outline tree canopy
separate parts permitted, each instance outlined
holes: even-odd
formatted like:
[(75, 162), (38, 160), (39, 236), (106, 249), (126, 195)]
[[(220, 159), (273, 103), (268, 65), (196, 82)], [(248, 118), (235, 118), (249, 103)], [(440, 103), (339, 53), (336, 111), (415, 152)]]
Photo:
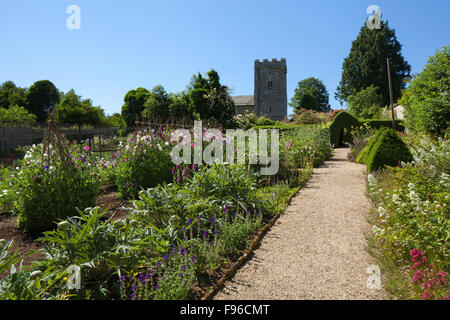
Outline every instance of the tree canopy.
[(124, 104), (122, 107), (122, 116), (128, 127), (134, 127), (135, 125), (136, 118), (141, 115), (142, 111), (144, 110), (146, 101), (150, 97), (151, 93), (145, 88), (140, 87), (135, 90), (128, 91), (124, 98)]
[(390, 58), (393, 95), (395, 100), (400, 98), (402, 89), (405, 87), (405, 79), (409, 78), (410, 74), (411, 68), (401, 53), (401, 45), (397, 39), (395, 33), (395, 29), (390, 28), (387, 21), (381, 21), (381, 29), (370, 29), (364, 24), (355, 40), (354, 40), (348, 57), (344, 60), (342, 68), (342, 78), (335, 94), (336, 100), (348, 102), (349, 97), (372, 85), (379, 88), (380, 93), (383, 98), (383, 105), (390, 105), (390, 100), (387, 67), (387, 58)]
[(15, 105), (25, 107), (28, 105), (27, 100), (25, 95), (27, 89), (18, 87), (11, 81), (6, 81), (0, 85), (0, 108), (4, 108), (6, 109), (10, 107)]
[(80, 96), (76, 95), (73, 89), (68, 92), (62, 96), (61, 103), (57, 107), (57, 121), (63, 123), (77, 124), (78, 126), (85, 125), (99, 125), (103, 123), (103, 110), (99, 107), (92, 106), (92, 103), (90, 99), (86, 99), (82, 100)]
[(230, 96), (228, 87), (221, 84), (219, 74), (213, 69), (206, 73), (207, 77), (206, 79), (199, 73), (191, 79), (189, 87), (193, 89), (190, 91), (189, 95), (193, 104), (194, 111), (199, 115), (200, 119), (205, 120), (212, 120), (217, 122), (224, 126), (225, 126), (232, 122), (233, 117), (235, 114), (235, 105)]
[(320, 80), (314, 77), (310, 77), (299, 82), (292, 98), (290, 104), (294, 109), (294, 111), (298, 109), (306, 109), (318, 111), (325, 112), (329, 111), (329, 95), (324, 83)]
[(26, 93), (26, 98), (28, 102), (29, 109), (32, 113), (36, 115), (39, 122), (45, 122), (48, 116), (48, 110), (54, 107), (59, 101), (60, 96), (58, 91), (54, 84), (48, 80), (40, 80), (42, 81), (37, 81), (30, 87)]
[(435, 54), (430, 57), (423, 71), (419, 74), (410, 82), (410, 86), (404, 91), (400, 104), (405, 108), (406, 112), (407, 125), (410, 129), (441, 135), (449, 128), (450, 120), (450, 46), (444, 46), (441, 50), (437, 50)]
[(373, 118), (377, 114), (378, 114), (382, 111), (383, 103), (383, 98), (379, 91), (380, 90), (376, 87), (372, 85), (365, 89), (364, 89), (357, 93), (349, 96), (348, 99), (349, 112), (360, 118)]

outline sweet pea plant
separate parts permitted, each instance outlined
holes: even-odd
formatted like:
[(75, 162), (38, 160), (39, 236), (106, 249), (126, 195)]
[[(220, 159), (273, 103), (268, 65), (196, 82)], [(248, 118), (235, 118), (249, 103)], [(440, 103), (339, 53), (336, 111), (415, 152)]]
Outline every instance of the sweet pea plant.
[(120, 143), (118, 150), (114, 156), (118, 189), (120, 197), (127, 199), (137, 198), (136, 197), (140, 190), (156, 186), (162, 183), (172, 181), (172, 171), (173, 165), (170, 153), (172, 145), (169, 132), (162, 128), (159, 130), (152, 129), (149, 133), (135, 134), (131, 137), (127, 139), (126, 143)]

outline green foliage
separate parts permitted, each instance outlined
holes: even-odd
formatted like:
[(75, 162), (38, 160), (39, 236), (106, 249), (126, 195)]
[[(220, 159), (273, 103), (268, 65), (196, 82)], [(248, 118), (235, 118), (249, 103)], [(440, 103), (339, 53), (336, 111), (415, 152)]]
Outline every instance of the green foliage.
[(75, 124), (79, 126), (86, 125), (98, 125), (102, 124), (104, 116), (103, 114), (103, 110), (99, 107), (92, 106), (92, 103), (90, 99), (82, 100), (80, 96), (76, 95), (73, 89), (68, 92), (62, 96), (61, 101), (56, 107), (57, 113), (57, 121), (62, 123)]
[(392, 84), (394, 100), (397, 100), (401, 95), (401, 90), (405, 87), (404, 80), (409, 77), (411, 68), (404, 58), (401, 53), (401, 46), (396, 37), (394, 29), (390, 28), (387, 21), (381, 21), (381, 29), (370, 29), (364, 24), (352, 46), (348, 57), (344, 60), (342, 68), (342, 77), (335, 95), (336, 99), (348, 102), (349, 97), (372, 85), (381, 89), (379, 93), (383, 96), (381, 105), (390, 105), (390, 101), (389, 88), (386, 84), (387, 74), (387, 64), (386, 59), (389, 58), (391, 62), (391, 68)]
[(107, 116), (106, 116), (104, 120), (103, 120), (106, 125), (111, 127), (122, 128), (126, 126), (126, 124), (121, 114), (119, 113), (114, 113), (114, 114)]
[(145, 103), (151, 94), (147, 89), (140, 87), (135, 90), (128, 91), (124, 98), (124, 104), (122, 107), (122, 111), (121, 113), (123, 118), (126, 123), (127, 127), (134, 127), (136, 119), (140, 116), (145, 107)]
[(382, 95), (378, 93), (379, 90), (380, 89), (372, 85), (354, 94), (350, 95), (348, 98), (348, 105), (349, 111), (357, 117), (366, 118), (372, 118), (382, 110), (383, 104), (383, 99)]
[(370, 146), (369, 148), (366, 160), (367, 172), (372, 172), (383, 168), (386, 166), (398, 166), (402, 162), (408, 162), (412, 161), (412, 155), (407, 146), (394, 130), (386, 128), (382, 130), (370, 149)]
[(309, 110), (301, 108), (297, 109), (295, 114), (293, 118), (294, 123), (297, 124), (322, 124), (327, 122), (327, 118), (325, 113), (319, 112), (313, 110)]
[(291, 100), (290, 104), (294, 109), (294, 111), (301, 108), (311, 110), (322, 112), (327, 112), (329, 109), (329, 95), (327, 90), (325, 86), (322, 81), (314, 77), (310, 77), (299, 82), (297, 87), (295, 90), (293, 98)]
[(400, 104), (404, 106), (406, 112), (407, 126), (411, 129), (425, 132), (433, 134), (443, 135), (450, 125), (450, 46), (444, 46), (441, 50), (437, 50), (435, 54), (430, 57), (423, 71), (412, 80), (409, 87), (404, 92)]
[(171, 102), (169, 106), (169, 112), (171, 116), (177, 119), (182, 119), (182, 118), (190, 120), (194, 119), (194, 114), (192, 102), (189, 96), (185, 91), (180, 93), (171, 95)]
[(11, 105), (8, 109), (0, 108), (0, 124), (4, 126), (27, 126), (31, 125), (35, 123), (37, 119), (35, 115), (27, 111), (27, 109), (23, 107), (16, 105)]
[[(397, 277), (406, 281), (396, 281), (403, 287), (400, 292), (397, 287), (392, 289), (401, 294), (400, 298), (421, 299), (427, 298), (418, 294), (411, 282), (417, 283), (417, 277), (412, 277), (418, 267), (410, 261), (411, 252), (419, 250), (423, 251), (428, 258), (426, 264), (433, 264), (434, 271), (441, 269), (449, 274), (450, 266), (448, 256), (450, 240), (449, 197), (450, 150), (448, 140), (440, 139), (436, 142), (424, 137), (421, 142), (417, 142), (411, 149), (414, 160), (401, 168), (390, 168), (368, 176), (369, 194), (375, 206), (371, 219), (376, 246), (380, 249), (383, 261), (389, 259), (393, 261), (392, 269), (398, 273)], [(435, 286), (430, 281), (431, 286), (422, 288), (432, 292)], [(448, 288), (444, 295), (448, 295)], [(438, 295), (431, 298), (439, 298)]]
[[(384, 127), (388, 128), (392, 128), (392, 120), (390, 119), (359, 119), (361, 123), (367, 124), (370, 128), (375, 129), (383, 128)], [(403, 120), (395, 120), (395, 127), (396, 131), (400, 131), (401, 132), (405, 130), (405, 126)]]
[(47, 80), (42, 80), (34, 83), (28, 90), (26, 94), (26, 98), (28, 102), (30, 112), (36, 115), (38, 121), (43, 122), (47, 119), (48, 115), (48, 110), (54, 107), (59, 101), (60, 97), (57, 89), (53, 83)]
[(118, 189), (120, 197), (124, 199), (130, 199), (136, 197), (139, 192), (142, 188), (150, 188), (164, 182), (169, 182), (173, 179), (171, 171), (173, 166), (172, 160), (170, 154), (170, 145), (161, 137), (150, 134), (146, 134), (134, 136), (128, 139), (126, 144), (120, 146), (116, 155), (116, 169)]
[(144, 110), (142, 112), (142, 116), (146, 119), (151, 119), (158, 120), (163, 123), (168, 119), (170, 115), (170, 111), (169, 107), (171, 103), (171, 99), (165, 90), (162, 85), (158, 85), (153, 88), (151, 93), (145, 102), (144, 106)]
[(235, 129), (236, 128), (246, 130), (250, 129), (255, 126), (259, 126), (274, 125), (276, 122), (270, 119), (263, 115), (262, 116), (258, 116), (255, 114), (251, 112), (246, 112), (245, 114), (241, 114), (234, 116), (233, 121)]
[(207, 74), (208, 78), (203, 78), (200, 73), (192, 78), (189, 88), (190, 90), (189, 94), (195, 111), (199, 116), (201, 120), (213, 121), (220, 124), (224, 127), (232, 124), (235, 113), (235, 106), (226, 86), (220, 84), (220, 79), (218, 73), (214, 70), (210, 70)]
[[(88, 166), (78, 157), (73, 164), (64, 162), (58, 162), (50, 166), (42, 163), (38, 160), (30, 161), (28, 165), (23, 166), (17, 178), (18, 192), (16, 204), (16, 209), (19, 213), (19, 217), (18, 221), (19, 227), (29, 232), (37, 233), (51, 229), (55, 226), (58, 221), (64, 219), (77, 213), (76, 208), (84, 208), (94, 206), (99, 192), (99, 179), (90, 172)], [(82, 159), (86, 157), (81, 155)]]
[(253, 232), (257, 230), (262, 226), (262, 222), (261, 218), (251, 218), (247, 216), (246, 218), (240, 217), (235, 219), (233, 223), (228, 224), (224, 224), (220, 230), (221, 237), (220, 235), (219, 245), (223, 255), (227, 257), (234, 257), (243, 249), (248, 245), (248, 241), (249, 237)]
[(4, 108), (7, 109), (11, 106), (17, 105), (23, 107), (27, 107), (28, 103), (26, 96), (26, 89), (18, 87), (11, 81), (4, 81), (0, 86), (0, 108)]
[(255, 195), (256, 186), (256, 176), (241, 165), (226, 165), (214, 164), (210, 167), (206, 167), (200, 170), (194, 176), (189, 184), (189, 188), (196, 199), (206, 199), (210, 198), (219, 199), (219, 204), (222, 208), (227, 204), (232, 207), (237, 209), (254, 211), (264, 206)]
[(341, 145), (345, 142), (352, 142), (351, 132), (352, 128), (359, 127), (361, 123), (358, 119), (351, 114), (345, 111), (342, 111), (334, 118), (330, 125), (330, 140), (332, 145), (337, 146)]

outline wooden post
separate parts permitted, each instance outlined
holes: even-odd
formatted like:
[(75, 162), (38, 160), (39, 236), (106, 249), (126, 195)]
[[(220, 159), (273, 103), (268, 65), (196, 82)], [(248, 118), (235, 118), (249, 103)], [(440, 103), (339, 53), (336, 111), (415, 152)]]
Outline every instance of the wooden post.
[(391, 75), (390, 66), (390, 62), (388, 57), (387, 59), (387, 66), (388, 76), (389, 86), (390, 98), (390, 102), (392, 117), (392, 124), (394, 131), (396, 128), (394, 111), (394, 103), (392, 87)]

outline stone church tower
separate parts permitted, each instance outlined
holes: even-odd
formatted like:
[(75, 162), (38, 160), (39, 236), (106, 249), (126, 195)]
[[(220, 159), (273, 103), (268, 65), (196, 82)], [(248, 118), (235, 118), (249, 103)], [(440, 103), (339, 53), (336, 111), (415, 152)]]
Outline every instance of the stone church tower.
[(286, 60), (287, 59), (283, 58), (279, 61), (273, 59), (269, 62), (266, 58), (263, 61), (255, 60), (255, 64), (254, 69), (255, 73), (254, 78), (254, 95), (255, 113), (258, 115), (264, 115), (273, 120), (283, 121), (287, 115), (287, 84), (286, 77), (287, 73)]

